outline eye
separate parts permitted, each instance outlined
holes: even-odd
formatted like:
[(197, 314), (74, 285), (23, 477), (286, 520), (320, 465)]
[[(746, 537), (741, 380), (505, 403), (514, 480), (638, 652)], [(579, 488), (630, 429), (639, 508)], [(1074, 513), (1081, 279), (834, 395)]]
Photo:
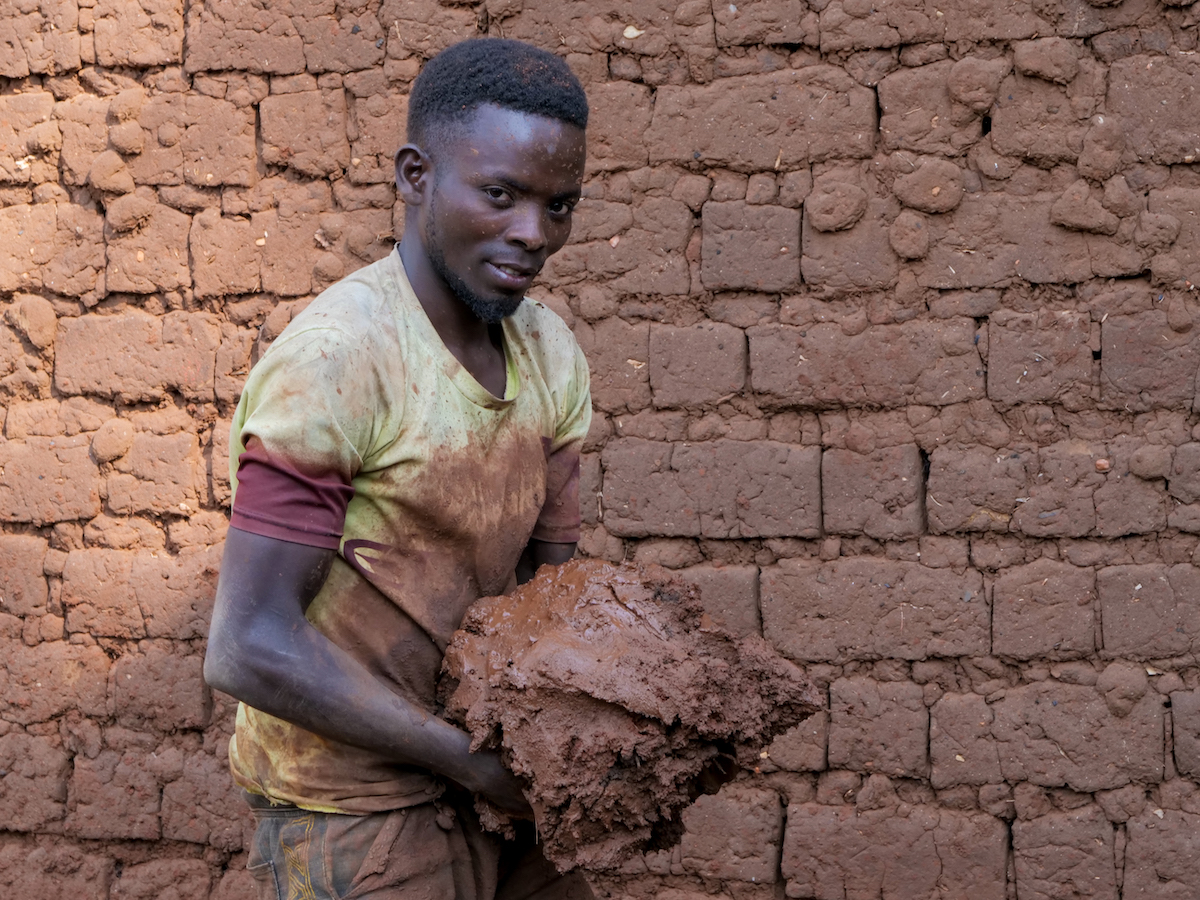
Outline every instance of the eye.
[(489, 186), (482, 189), (484, 193), (492, 202), (499, 204), (507, 204), (511, 199), (508, 193), (504, 188), (496, 186)]
[(573, 211), (575, 207), (575, 201), (557, 200), (551, 202), (548, 208), (549, 212), (554, 216), (563, 217), (570, 215)]

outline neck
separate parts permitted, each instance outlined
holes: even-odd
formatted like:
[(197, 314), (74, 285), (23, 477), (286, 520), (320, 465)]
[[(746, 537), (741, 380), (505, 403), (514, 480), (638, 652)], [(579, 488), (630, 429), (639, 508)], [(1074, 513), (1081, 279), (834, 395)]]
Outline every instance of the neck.
[(427, 316), (445, 345), (452, 350), (493, 343), (489, 327), (460, 300), (434, 269), (422, 244), (415, 234), (415, 222), (412, 227), (407, 227), (398, 249), (406, 274), (416, 296)]

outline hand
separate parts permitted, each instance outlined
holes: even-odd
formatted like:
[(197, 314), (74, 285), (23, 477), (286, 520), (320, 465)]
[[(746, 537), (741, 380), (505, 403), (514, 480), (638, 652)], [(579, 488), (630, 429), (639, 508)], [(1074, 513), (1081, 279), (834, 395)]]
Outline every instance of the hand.
[(471, 783), (463, 786), (474, 792), (481, 794), (505, 813), (516, 818), (533, 819), (533, 810), (524, 796), (524, 783), (502, 765), (498, 754), (491, 752), (471, 753), (472, 771)]

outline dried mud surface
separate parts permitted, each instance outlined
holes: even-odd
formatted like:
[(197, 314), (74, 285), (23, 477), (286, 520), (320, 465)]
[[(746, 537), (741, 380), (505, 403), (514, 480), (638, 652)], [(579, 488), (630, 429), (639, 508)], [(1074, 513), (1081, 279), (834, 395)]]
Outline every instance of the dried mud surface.
[(563, 871), (580, 866), (592, 871), (612, 870), (648, 845), (668, 845), (680, 836), (679, 812), (700, 794), (703, 780), (731, 770), (734, 755), (746, 756), (822, 707), (820, 694), (804, 672), (756, 636), (736, 638), (714, 623), (700, 604), (698, 590), (659, 568), (576, 560), (556, 570), (547, 568), (512, 595), (482, 599), (470, 609), (446, 654), (444, 687), (449, 714), (471, 731), (474, 748), (499, 747), (508, 767), (525, 779), (547, 857)]

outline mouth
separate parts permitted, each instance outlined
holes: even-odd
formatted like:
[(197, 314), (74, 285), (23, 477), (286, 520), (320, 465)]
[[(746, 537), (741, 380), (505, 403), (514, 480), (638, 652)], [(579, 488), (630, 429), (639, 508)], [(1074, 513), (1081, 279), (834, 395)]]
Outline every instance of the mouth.
[(530, 286), (539, 269), (514, 264), (489, 261), (486, 264), (497, 281), (508, 290), (525, 290)]

